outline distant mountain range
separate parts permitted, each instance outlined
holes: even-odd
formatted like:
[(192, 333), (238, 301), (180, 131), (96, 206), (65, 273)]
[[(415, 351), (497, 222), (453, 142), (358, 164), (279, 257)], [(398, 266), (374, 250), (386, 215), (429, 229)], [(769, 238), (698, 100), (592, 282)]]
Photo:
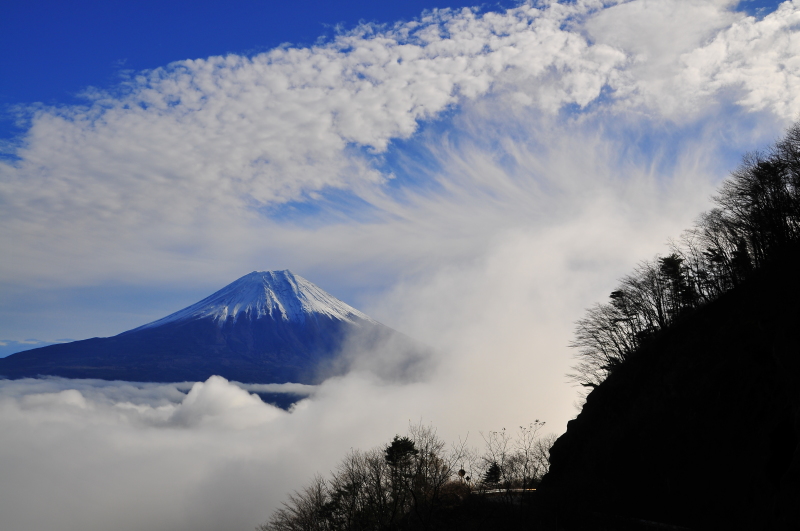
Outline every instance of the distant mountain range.
[(16, 353), (0, 360), (0, 377), (12, 378), (50, 376), (155, 382), (200, 381), (214, 375), (246, 383), (279, 383), (288, 382), (315, 383), (344, 370), (348, 360), (342, 353), (346, 345), (363, 350), (377, 349), (386, 344), (412, 355), (421, 347), (412, 340), (373, 319), (329, 294), (307, 280), (285, 270), (250, 273), (199, 302), (158, 320), (109, 338), (97, 338), (52, 345)]
[(44, 341), (32, 338), (21, 341), (0, 339), (0, 358), (3, 358), (9, 355), (26, 350), (29, 350), (59, 343), (74, 341), (73, 339), (67, 339), (55, 341)]

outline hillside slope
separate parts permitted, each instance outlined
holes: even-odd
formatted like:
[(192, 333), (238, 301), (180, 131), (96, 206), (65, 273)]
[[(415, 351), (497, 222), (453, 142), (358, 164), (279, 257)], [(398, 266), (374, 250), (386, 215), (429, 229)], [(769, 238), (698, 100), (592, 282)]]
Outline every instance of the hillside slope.
[(615, 529), (633, 525), (656, 528), (656, 523), (695, 529), (800, 529), (800, 382), (800, 279), (797, 274), (799, 253), (795, 252), (776, 263), (762, 269), (744, 284), (685, 317), (661, 333), (591, 392), (582, 411), (551, 450), (551, 468), (540, 488), (561, 522), (577, 528)]

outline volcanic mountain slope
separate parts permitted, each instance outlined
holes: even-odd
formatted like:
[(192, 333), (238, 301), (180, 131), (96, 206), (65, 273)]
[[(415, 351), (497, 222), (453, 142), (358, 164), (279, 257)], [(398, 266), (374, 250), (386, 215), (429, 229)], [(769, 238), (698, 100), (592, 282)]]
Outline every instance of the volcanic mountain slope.
[(420, 347), (411, 340), (332, 296), (305, 279), (285, 270), (250, 273), (197, 303), (161, 319), (109, 338), (95, 338), (20, 352), (0, 360), (0, 375), (9, 378), (53, 376), (159, 382), (204, 380), (213, 375), (247, 383), (318, 382), (343, 367), (345, 360), (339, 355), (346, 344), (367, 350), (391, 343), (393, 348), (415, 357)]

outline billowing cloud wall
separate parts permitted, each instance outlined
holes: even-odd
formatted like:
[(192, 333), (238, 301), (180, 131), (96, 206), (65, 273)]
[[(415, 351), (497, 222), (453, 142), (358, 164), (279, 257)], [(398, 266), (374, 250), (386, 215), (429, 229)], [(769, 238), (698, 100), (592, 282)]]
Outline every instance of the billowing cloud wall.
[[(0, 514), (17, 529), (250, 529), (314, 472), (326, 472), (350, 448), (382, 444), (417, 420), (434, 423), (446, 439), (543, 419), (558, 432), (575, 411), (576, 390), (566, 383), (572, 323), (639, 260), (650, 258), (709, 206), (709, 196), (744, 151), (768, 144), (800, 113), (799, 2), (787, 2), (760, 19), (735, 11), (735, 2), (635, 1), (620, 3), (523, 4), (506, 12), (440, 11), (391, 27), (362, 26), (309, 49), (286, 47), (251, 57), (229, 56), (184, 61), (139, 74), (109, 92), (91, 91), (85, 107), (38, 108), (29, 115), (30, 126), (12, 161), (0, 163), (0, 285), (16, 291), (124, 284), (151, 291), (202, 284), (212, 290), (253, 269), (290, 268), (384, 322), (436, 347), (440, 353), (425, 378), (410, 383), (381, 377), (381, 355), (355, 361), (353, 374), (327, 382), (290, 414), (262, 404), (235, 385), (218, 379), (192, 386), (53, 381), (0, 383)], [(113, 333), (92, 322), (82, 322), (86, 335)], [(123, 315), (117, 332), (143, 323)], [(49, 339), (75, 336), (65, 329)], [(8, 316), (17, 306), (2, 302)]]

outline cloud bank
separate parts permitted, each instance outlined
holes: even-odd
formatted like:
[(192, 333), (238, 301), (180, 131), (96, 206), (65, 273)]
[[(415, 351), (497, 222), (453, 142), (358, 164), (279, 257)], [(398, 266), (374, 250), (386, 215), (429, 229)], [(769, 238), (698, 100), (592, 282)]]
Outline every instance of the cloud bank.
[[(445, 119), (488, 97), (503, 101), (495, 111), (514, 117), (523, 108), (553, 116), (567, 109), (611, 113), (618, 119), (635, 112), (680, 123), (694, 120), (719, 105), (732, 104), (742, 111), (767, 111), (784, 122), (800, 112), (796, 89), (798, 42), (792, 29), (799, 16), (797, 4), (788, 2), (760, 21), (730, 10), (732, 2), (632, 2), (606, 7), (599, 2), (525, 5), (499, 13), (442, 10), (428, 13), (416, 21), (388, 27), (363, 26), (312, 48), (282, 48), (250, 57), (232, 55), (184, 61), (133, 76), (127, 83), (109, 92), (90, 90), (84, 107), (41, 107), (29, 114), (30, 128), (14, 152), (16, 160), (0, 164), (0, 196), (3, 200), (1, 242), (12, 253), (0, 266), (4, 281), (77, 286), (100, 279), (174, 280), (176, 267), (188, 270), (193, 279), (232, 266), (233, 261), (250, 261), (314, 233), (295, 234), (268, 216), (270, 209), (291, 202), (316, 205), (334, 190), (374, 207), (375, 196), (391, 185), (403, 189), (411, 185), (383, 163), (397, 141), (412, 139), (423, 123)], [(371, 219), (391, 223), (385, 204), (379, 204)], [(61, 267), (52, 267), (52, 256), (58, 256)]]
[[(208, 293), (250, 270), (290, 268), (384, 322), (436, 348), (440, 354), (423, 379), (403, 383), (380, 373), (392, 352), (356, 357), (351, 374), (326, 382), (290, 413), (265, 405), (236, 385), (216, 378), (196, 386), (26, 380), (0, 383), (0, 514), (15, 529), (185, 529), (252, 528), (308, 477), (327, 470), (350, 448), (383, 444), (413, 421), (432, 422), (446, 439), (543, 419), (558, 432), (573, 414), (576, 392), (565, 383), (573, 322), (639, 260), (650, 258), (709, 205), (707, 198), (745, 150), (768, 144), (800, 113), (799, 2), (787, 2), (760, 19), (735, 11), (735, 2), (637, 1), (524, 4), (504, 12), (436, 11), (397, 26), (362, 26), (311, 48), (286, 47), (250, 57), (232, 55), (184, 61), (136, 75), (115, 90), (89, 92), (84, 107), (40, 107), (28, 114), (29, 131), (0, 169), (0, 245), (7, 251), (0, 265), (0, 283), (12, 291), (123, 284), (155, 291), (170, 286), (208, 285)], [(10, 300), (2, 310), (11, 317), (18, 304)], [(67, 329), (52, 337), (77, 337)], [(132, 320), (118, 331), (144, 323)]]

